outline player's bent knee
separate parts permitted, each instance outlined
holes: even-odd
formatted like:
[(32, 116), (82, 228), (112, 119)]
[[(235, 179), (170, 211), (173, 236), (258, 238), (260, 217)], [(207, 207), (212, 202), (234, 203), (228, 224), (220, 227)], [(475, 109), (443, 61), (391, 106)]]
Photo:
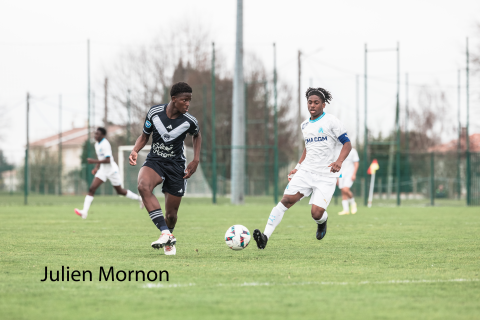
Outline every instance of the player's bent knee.
[(313, 219), (317, 220), (321, 219), (325, 211), (325, 209), (320, 207), (312, 207), (311, 214)]
[(151, 189), (149, 185), (140, 181), (138, 184), (137, 188), (142, 197), (144, 197), (152, 193), (153, 189)]

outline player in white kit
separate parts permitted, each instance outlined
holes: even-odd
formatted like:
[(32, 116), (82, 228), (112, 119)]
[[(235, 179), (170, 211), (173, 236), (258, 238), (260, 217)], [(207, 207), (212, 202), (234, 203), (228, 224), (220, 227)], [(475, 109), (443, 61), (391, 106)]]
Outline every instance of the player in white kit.
[[(332, 99), (331, 93), (322, 88), (309, 88), (306, 93), (310, 118), (300, 124), (305, 143), (305, 148), (298, 164), (290, 173), (288, 177), (290, 181), (285, 190), (282, 200), (272, 210), (263, 234), (259, 229), (255, 229), (253, 235), (259, 249), (264, 249), (275, 228), (279, 225), (285, 212), (292, 206), (303, 198), (311, 195), (309, 204), (312, 204), (311, 213), (312, 217), (317, 224), (316, 239), (321, 240), (325, 236), (328, 216), (326, 210), (330, 202), (336, 187), (336, 181), (339, 176), (342, 164), (348, 155), (352, 147), (346, 131), (340, 121), (334, 116), (324, 112), (325, 105)], [(337, 159), (335, 159), (335, 146), (339, 143), (344, 144)]]
[(342, 202), (343, 210), (337, 214), (341, 215), (345, 215), (350, 213), (355, 214), (357, 211), (357, 206), (351, 190), (350, 189), (356, 179), (356, 175), (359, 165), (359, 159), (358, 152), (353, 147), (349, 154), (343, 163), (341, 176), (339, 177), (338, 182), (339, 189), (341, 190), (342, 196)]
[(109, 180), (116, 191), (118, 195), (123, 195), (130, 199), (137, 200), (140, 204), (140, 208), (143, 208), (143, 203), (141, 197), (134, 193), (121, 187), (121, 180), (118, 165), (114, 162), (111, 146), (107, 139), (105, 137), (107, 132), (104, 128), (100, 127), (96, 130), (94, 137), (97, 142), (95, 144), (95, 148), (98, 160), (89, 158), (87, 160), (89, 164), (96, 164), (95, 168), (91, 171), (95, 177), (90, 187), (84, 202), (84, 206), (82, 210), (76, 209), (73, 211), (84, 219), (86, 219), (88, 215), (88, 211), (93, 200), (96, 189), (103, 183)]

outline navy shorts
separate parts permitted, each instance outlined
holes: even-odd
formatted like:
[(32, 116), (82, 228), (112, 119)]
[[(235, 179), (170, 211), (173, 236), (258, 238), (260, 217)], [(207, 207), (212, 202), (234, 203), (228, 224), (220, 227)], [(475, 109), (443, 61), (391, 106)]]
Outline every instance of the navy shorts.
[(185, 167), (180, 164), (172, 162), (167, 162), (153, 161), (147, 159), (143, 165), (152, 169), (163, 179), (162, 190), (163, 193), (168, 193), (175, 196), (183, 197), (186, 191), (187, 183), (187, 179), (182, 179), (185, 175)]

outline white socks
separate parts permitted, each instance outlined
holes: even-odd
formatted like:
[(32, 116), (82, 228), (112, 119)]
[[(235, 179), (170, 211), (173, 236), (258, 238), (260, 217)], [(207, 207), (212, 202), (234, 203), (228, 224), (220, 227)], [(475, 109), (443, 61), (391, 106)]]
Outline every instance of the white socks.
[(130, 199), (137, 200), (137, 201), (141, 198), (136, 194), (134, 193), (129, 190), (127, 190), (127, 192), (126, 197)]
[(350, 204), (354, 204), (355, 203), (355, 199), (353, 197), (349, 199), (348, 200)]
[(280, 223), (282, 219), (284, 214), (288, 209), (280, 202), (279, 202), (276, 207), (273, 208), (267, 222), (264, 233), (267, 237), (269, 239), (275, 229)]
[(349, 202), (351, 201), (347, 200), (342, 200), (343, 211), (345, 212), (349, 212)]
[(314, 219), (314, 221), (318, 224), (322, 224), (327, 220), (328, 216), (327, 212), (325, 210), (324, 214), (323, 214), (321, 219), (317, 220)]
[(88, 211), (92, 202), (94, 198), (93, 196), (87, 195), (84, 201), (84, 206), (82, 211), (85, 213), (88, 213)]

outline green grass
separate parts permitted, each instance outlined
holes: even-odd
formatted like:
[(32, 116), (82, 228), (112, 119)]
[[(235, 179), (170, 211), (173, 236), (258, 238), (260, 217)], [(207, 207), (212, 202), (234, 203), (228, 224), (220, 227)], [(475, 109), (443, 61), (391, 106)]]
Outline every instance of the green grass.
[[(208, 199), (185, 198), (180, 209), (175, 235), (178, 240), (177, 255), (168, 257), (150, 247), (150, 243), (158, 237), (158, 232), (145, 211), (140, 211), (133, 201), (116, 197), (97, 196), (91, 208), (89, 217), (85, 222), (73, 213), (73, 207), (82, 205), (84, 197), (31, 197), (29, 206), (23, 206), (21, 197), (0, 196), (0, 319), (7, 319), (319, 319), (478, 319), (480, 312), (480, 213), (478, 208), (456, 207), (376, 207), (369, 209), (361, 207), (357, 215), (337, 216), (340, 206), (329, 207), (328, 233), (322, 242), (315, 239), (316, 226), (311, 218), (306, 200), (289, 210), (264, 251), (257, 250), (253, 239), (248, 248), (238, 253), (228, 249), (223, 241), (225, 232), (232, 224), (244, 224), (251, 232), (256, 228), (263, 229), (272, 206), (271, 199), (249, 199), (250, 204), (240, 207), (229, 206), (227, 199), (220, 199), (221, 205), (211, 206)], [(169, 282), (98, 282), (99, 266), (113, 267), (117, 270), (168, 270)], [(56, 271), (63, 265), (78, 270), (91, 270), (95, 279), (91, 282), (41, 282), (45, 266)], [(149, 289), (146, 284), (158, 285)]]

